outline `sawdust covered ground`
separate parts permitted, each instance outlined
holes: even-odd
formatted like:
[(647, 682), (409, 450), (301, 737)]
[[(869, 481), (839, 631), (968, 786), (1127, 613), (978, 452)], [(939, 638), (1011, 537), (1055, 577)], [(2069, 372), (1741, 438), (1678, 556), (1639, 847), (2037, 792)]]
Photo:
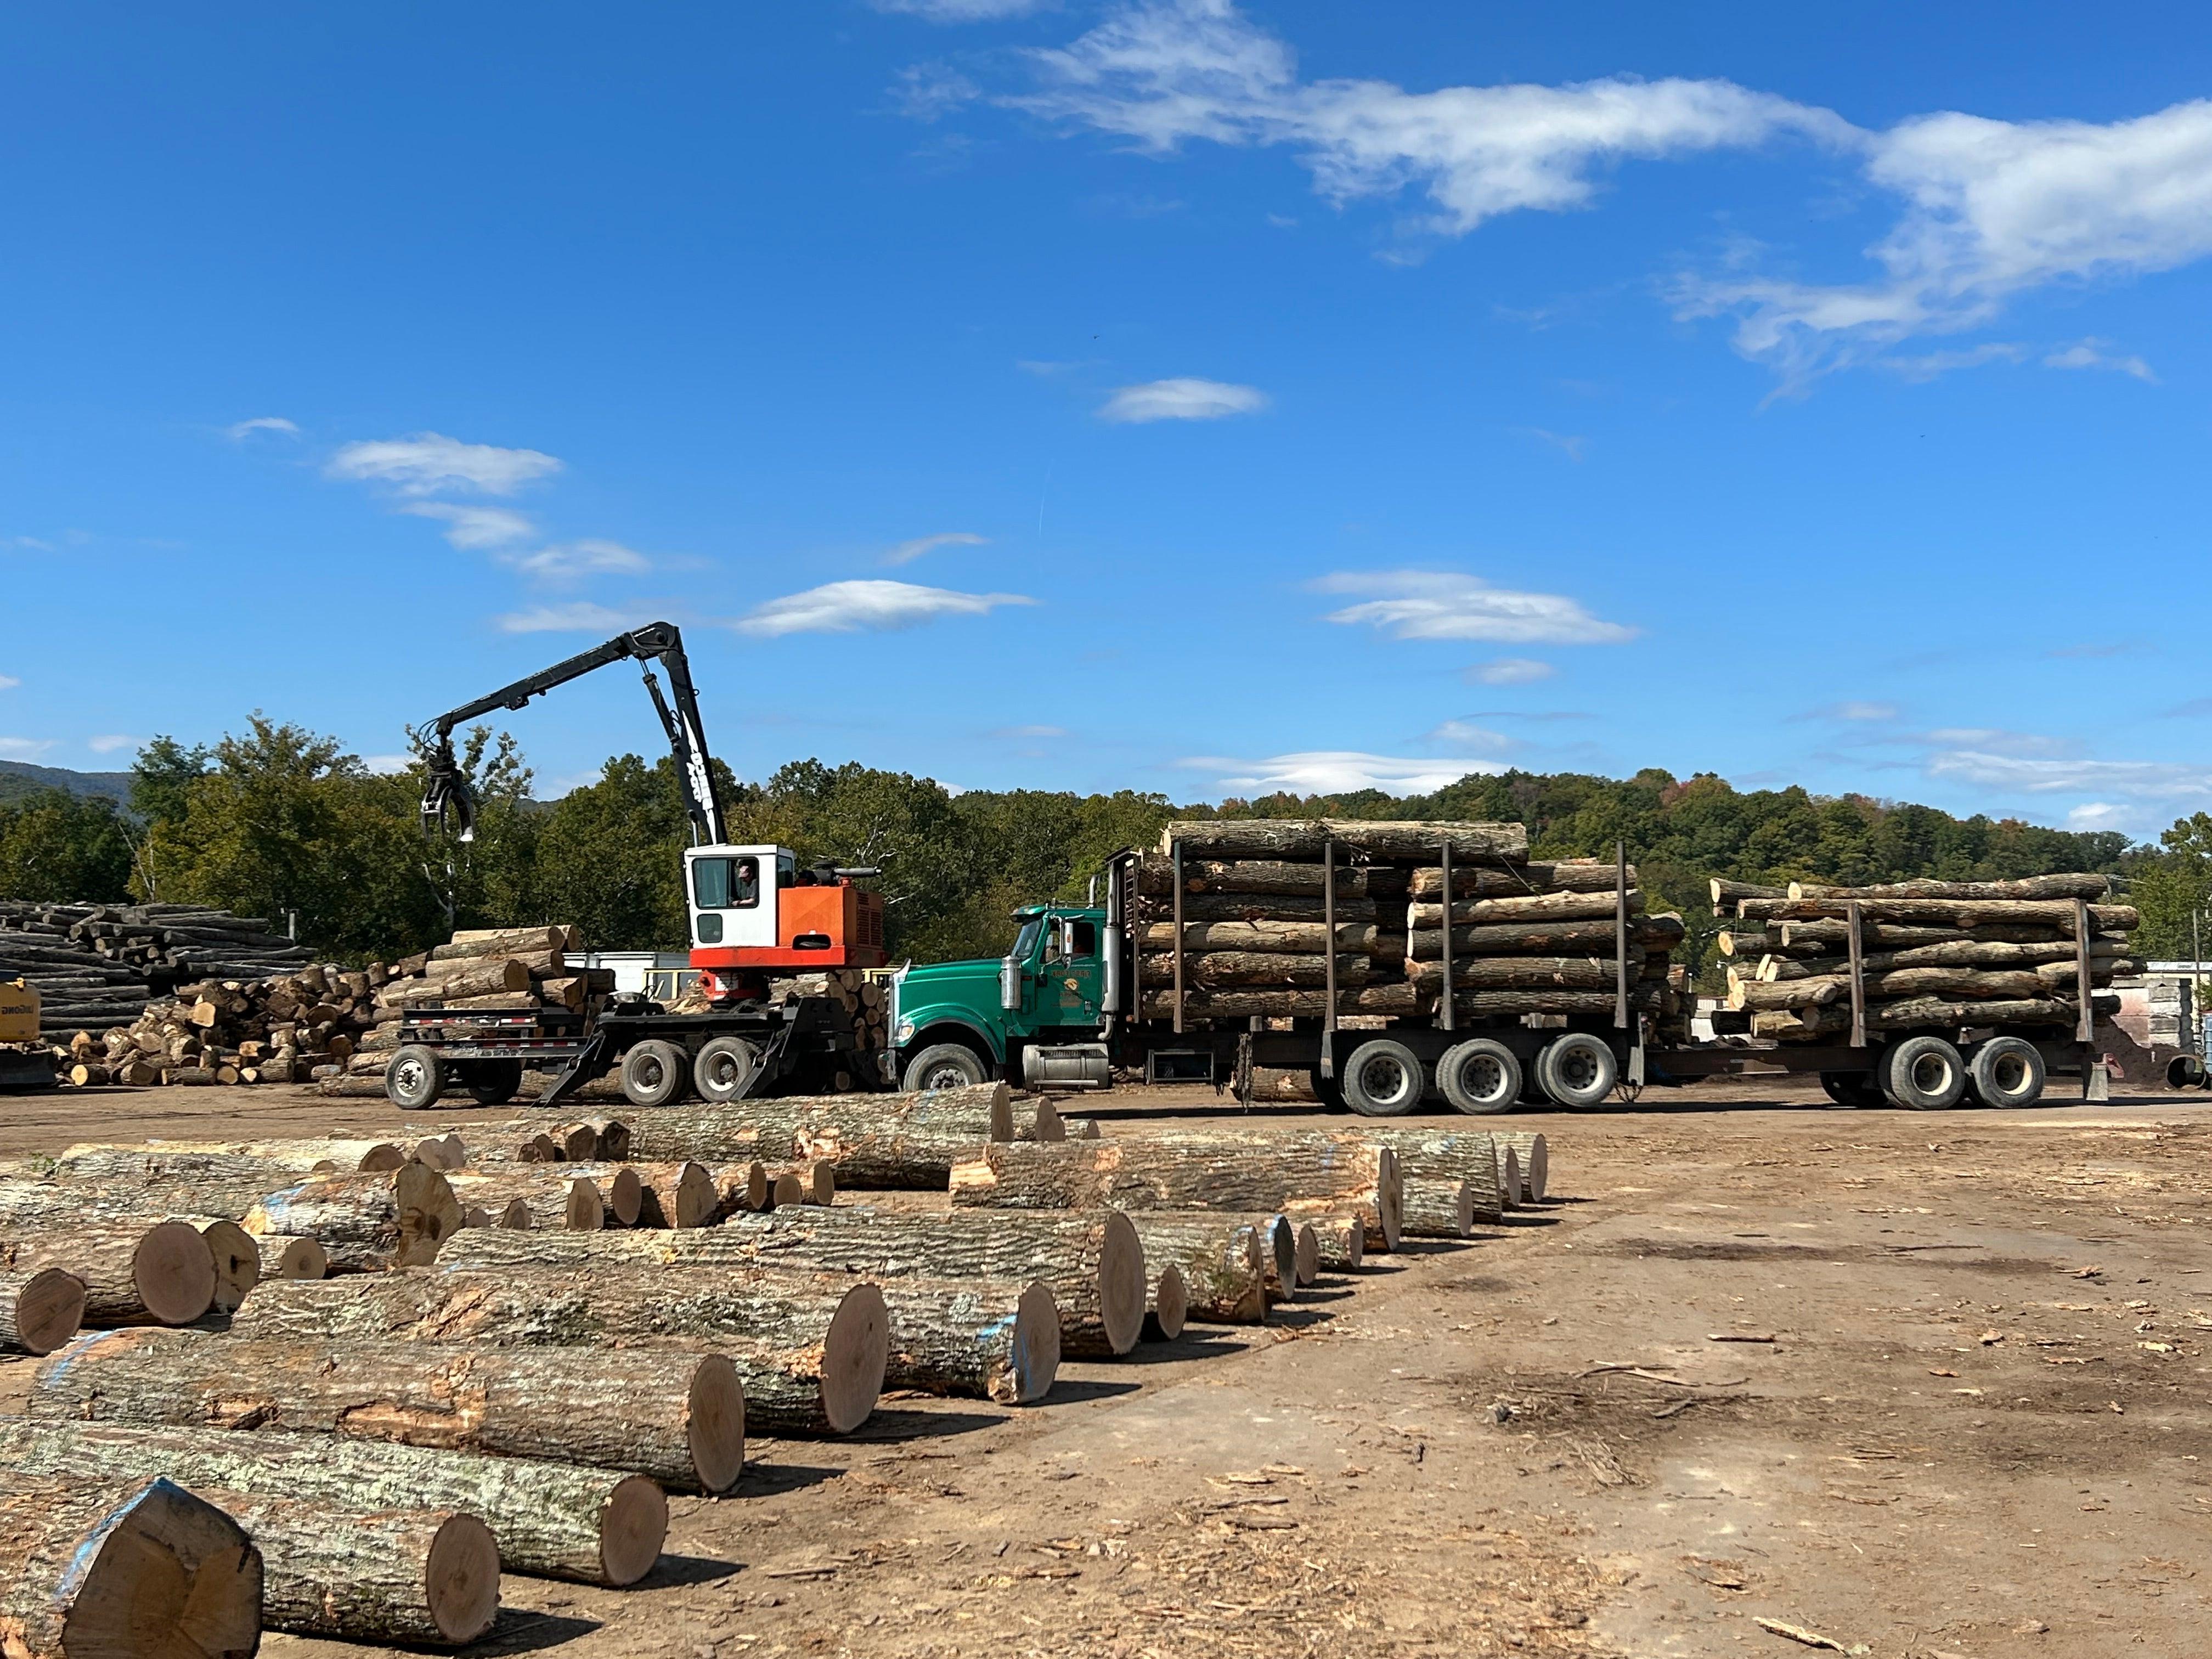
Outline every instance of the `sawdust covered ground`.
[[(864, 1436), (841, 1443), (756, 1442), (757, 1466), (733, 1500), (677, 1499), (670, 1557), (644, 1589), (618, 1593), (510, 1577), (495, 1652), (731, 1659), (747, 1655), (1790, 1655), (1814, 1651), (1759, 1620), (1876, 1656), (2191, 1656), (2204, 1653), (2212, 1261), (2205, 1248), (2212, 1119), (2190, 1096), (2012, 1114), (1819, 1110), (1808, 1097), (1733, 1084), (1645, 1097), (1645, 1110), (1516, 1118), (1552, 1135), (1554, 1203), (1466, 1245), (1424, 1246), (1320, 1286), (1263, 1331), (1203, 1328), (1123, 1364), (1069, 1365), (1050, 1404), (1024, 1411), (895, 1399)], [(398, 1131), (430, 1119), (283, 1091), (177, 1090), (0, 1101), (0, 1153), (21, 1155), (82, 1139)], [(1224, 1113), (1206, 1091), (1120, 1092), (1095, 1103), (1114, 1136)], [(1249, 1120), (1255, 1137), (1315, 1120), (1273, 1111)], [(19, 1395), (28, 1366), (0, 1365), (0, 1393)], [(273, 1636), (271, 1656), (340, 1650)]]

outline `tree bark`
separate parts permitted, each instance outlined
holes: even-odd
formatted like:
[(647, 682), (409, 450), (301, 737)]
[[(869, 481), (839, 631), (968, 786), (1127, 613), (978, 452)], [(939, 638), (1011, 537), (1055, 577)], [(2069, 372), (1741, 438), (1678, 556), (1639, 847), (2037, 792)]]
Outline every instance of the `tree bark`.
[[(1193, 1019), (1231, 1019), (1251, 1017), (1318, 1017), (1327, 1012), (1327, 990), (1249, 988), (1185, 992), (1185, 1017)], [(1336, 1010), (1339, 1013), (1411, 1015), (1425, 1012), (1430, 1001), (1411, 982), (1397, 981), (1342, 989), (1338, 993)], [(1142, 1017), (1150, 1022), (1171, 1019), (1174, 1011), (1173, 992), (1144, 992), (1141, 1003)]]
[[(1612, 859), (1522, 863), (1502, 868), (1454, 866), (1451, 886), (1455, 902), (1462, 899), (1519, 896), (1550, 892), (1613, 893), (1616, 884), (1616, 866)], [(1411, 871), (1407, 892), (1412, 898), (1441, 900), (1443, 886), (1441, 865), (1420, 867)], [(1632, 890), (1638, 881), (1636, 865), (1626, 866), (1626, 880)]]
[(446, 1179), (461, 1205), (481, 1206), (496, 1217), (518, 1202), (526, 1207), (532, 1230), (596, 1231), (608, 1224), (607, 1206), (599, 1184), (588, 1176), (574, 1173), (568, 1164), (518, 1166), (495, 1172), (458, 1171)]
[(566, 950), (567, 928), (556, 927), (523, 928), (469, 930), (456, 934), (451, 942), (433, 948), (428, 954), (429, 962), (544, 952), (560, 953)]
[[(1610, 958), (1615, 947), (1614, 922), (1609, 918), (1601, 921), (1528, 921), (1454, 927), (1451, 938), (1455, 956), (1502, 954), (1568, 954), (1595, 950)], [(1630, 916), (1627, 936), (1632, 947), (1648, 951), (1669, 950), (1685, 936), (1681, 920), (1669, 913)], [(1407, 936), (1408, 956), (1419, 958), (1441, 957), (1443, 939), (1441, 927), (1413, 927)]]
[(1857, 887), (1796, 882), (1790, 883), (1785, 896), (1788, 899), (1937, 899), (1962, 901), (2102, 900), (2112, 893), (2111, 878), (2098, 874), (2077, 873), (2046, 875), (2021, 879), (1954, 882), (1919, 879)]
[(1519, 823), (1275, 819), (1175, 820), (1163, 829), (1158, 848), (1166, 855), (1180, 840), (1185, 859), (1318, 860), (1330, 841), (1335, 842), (1340, 858), (1357, 852), (1378, 860), (1425, 860), (1449, 843), (1454, 860), (1523, 861), (1527, 853), (1527, 830)]
[(276, 1236), (258, 1239), (262, 1280), (319, 1280), (327, 1276), (329, 1270), (329, 1255), (318, 1240), (309, 1237)]
[[(1329, 932), (1322, 921), (1186, 921), (1182, 936), (1185, 952), (1248, 951), (1319, 956), (1325, 951)], [(1374, 923), (1339, 921), (1336, 930), (1337, 951), (1376, 955), (1382, 935)], [(1143, 951), (1152, 953), (1171, 951), (1176, 939), (1172, 921), (1154, 922), (1139, 927), (1138, 943)]]
[(1472, 1234), (1474, 1218), (1474, 1190), (1465, 1182), (1425, 1180), (1406, 1182), (1404, 1191), (1404, 1231), (1408, 1237), (1463, 1239)]
[(243, 1226), (254, 1236), (306, 1236), (316, 1237), (328, 1252), (331, 1273), (382, 1272), (396, 1267), (423, 1265), (434, 1259), (441, 1243), (459, 1229), (463, 1210), (447, 1176), (419, 1163), (409, 1163), (394, 1172), (313, 1178), (263, 1198), (246, 1216)]
[(82, 1322), (92, 1327), (150, 1323), (178, 1325), (191, 1323), (210, 1310), (217, 1288), (214, 1254), (195, 1227), (173, 1220), (147, 1227), (45, 1229), (0, 1243), (0, 1270), (20, 1272), (54, 1267), (75, 1276), (85, 1287)]
[[(1323, 892), (1324, 867), (1318, 863), (1198, 859), (1187, 856), (1184, 861), (1184, 887), (1187, 894), (1248, 894), (1273, 896), (1318, 896)], [(1381, 896), (1397, 896), (1403, 893), (1403, 875), (1396, 871), (1339, 866), (1335, 890), (1339, 898), (1377, 896), (1377, 890), (1389, 890)], [(1157, 854), (1145, 858), (1139, 870), (1139, 892), (1146, 896), (1171, 895), (1173, 889), (1173, 868), (1170, 859)]]
[(472, 1513), (411, 1506), (370, 1511), (326, 1503), (208, 1489), (198, 1494), (240, 1523), (261, 1553), (264, 1565), (263, 1627), (291, 1634), (379, 1645), (462, 1645), (490, 1632), (498, 1611), (499, 1548), (489, 1528)]
[(1546, 1195), (1548, 1179), (1548, 1146), (1546, 1136), (1540, 1132), (1492, 1131), (1493, 1144), (1511, 1148), (1517, 1153), (1522, 1185), (1530, 1202), (1540, 1202)]
[[(1919, 898), (1885, 898), (1858, 901), (1834, 898), (1745, 900), (1739, 911), (1747, 920), (1787, 921), (1845, 920), (1850, 902), (1859, 902), (1863, 918), (1878, 922), (1960, 928), (2031, 926), (2070, 931), (2075, 916), (2073, 901), (1977, 901)], [(2140, 922), (2136, 909), (2128, 905), (2094, 904), (2087, 907), (2091, 927), (2100, 931), (2131, 932)]]
[[(1544, 988), (1597, 989), (1614, 987), (1618, 973), (1614, 961), (1593, 955), (1577, 957), (1521, 956), (1474, 957), (1454, 960), (1453, 986), (1472, 989)], [(1408, 978), (1422, 988), (1440, 993), (1443, 981), (1441, 960), (1408, 961), (1406, 970)], [(1630, 979), (1639, 977), (1646, 957), (1644, 952), (1631, 946)]]
[[(1451, 910), (1455, 927), (1596, 920), (1611, 921), (1616, 913), (1617, 896), (1610, 888), (1602, 892), (1576, 891), (1490, 897), (1461, 897), (1455, 894)], [(1415, 902), (1407, 908), (1407, 925), (1413, 930), (1441, 931), (1444, 910), (1440, 900)], [(1644, 908), (1644, 895), (1632, 887), (1627, 894), (1627, 912), (1632, 918), (1641, 915)]]
[(455, 1509), (479, 1516), (491, 1531), (508, 1571), (617, 1587), (641, 1578), (656, 1562), (666, 1528), (666, 1498), (649, 1479), (553, 1464), (318, 1436), (270, 1435), (0, 1418), (0, 1456), (9, 1467), (35, 1474), (131, 1480), (156, 1473), (186, 1485), (297, 1499), (321, 1499), (369, 1508)]
[(1317, 1246), (1316, 1262), (1319, 1270), (1340, 1273), (1358, 1271), (1364, 1264), (1367, 1234), (1367, 1217), (1356, 1213), (1346, 1215), (1319, 1215), (1303, 1218), (1303, 1224), (1311, 1230)]
[(1729, 914), (1729, 908), (1746, 900), (1786, 898), (1789, 895), (1787, 886), (1741, 882), (1719, 878), (1711, 878), (1709, 884), (1711, 906), (1717, 915)]
[[(887, 1353), (888, 1315), (874, 1285), (781, 1274), (782, 1283), (759, 1292), (726, 1271), (640, 1271), (610, 1261), (557, 1272), (482, 1271), (399, 1273), (263, 1285), (233, 1322), (232, 1334), (257, 1339), (386, 1340), (517, 1347), (650, 1348), (720, 1354), (733, 1364), (744, 1388), (747, 1425), (780, 1433), (848, 1433), (867, 1419), (880, 1393)], [(468, 1231), (463, 1239), (520, 1238), (554, 1244), (583, 1242), (580, 1236)], [(709, 1237), (699, 1234), (617, 1233), (592, 1236), (601, 1243)]]
[(453, 1261), (491, 1270), (532, 1258), (545, 1263), (618, 1262), (644, 1271), (661, 1268), (722, 1273), (769, 1269), (865, 1275), (884, 1279), (912, 1276), (1044, 1282), (1055, 1299), (1064, 1353), (1091, 1358), (1127, 1353), (1139, 1339), (1146, 1292), (1146, 1256), (1130, 1218), (1113, 1212), (1065, 1216), (969, 1215), (810, 1207), (736, 1219), (720, 1227), (677, 1233), (628, 1233), (582, 1240), (546, 1236), (524, 1246), (473, 1235), (454, 1244)]
[[(1474, 1018), (1516, 1018), (1530, 1013), (1609, 1017), (1616, 1011), (1616, 993), (1612, 990), (1567, 989), (1543, 991), (1502, 989), (1455, 992), (1453, 1004), (1455, 1015)], [(1628, 1004), (1632, 1012), (1659, 1012), (1666, 988), (1650, 981), (1631, 979)]]
[[(1185, 986), (1208, 988), (1220, 987), (1254, 988), (1304, 987), (1326, 988), (1330, 969), (1328, 957), (1242, 951), (1216, 951), (1184, 957), (1183, 970)], [(1169, 955), (1145, 955), (1140, 963), (1140, 982), (1148, 988), (1174, 985), (1173, 957)], [(1371, 964), (1368, 955), (1339, 955), (1334, 968), (1339, 986), (1361, 986), (1369, 980)]]
[(10, 1659), (137, 1659), (137, 1656), (193, 1656), (193, 1659), (252, 1659), (263, 1626), (264, 1561), (243, 1529), (221, 1510), (163, 1478), (69, 1480), (16, 1470), (0, 1492), (0, 1647)]
[(711, 1164), (757, 1159), (773, 1166), (813, 1161), (828, 1162), (841, 1188), (942, 1188), (952, 1163), (986, 1141), (1012, 1139), (1013, 1131), (1010, 1091), (1003, 1081), (969, 1087), (916, 1093), (779, 1098), (672, 1109), (640, 1116), (632, 1129), (631, 1154), (641, 1161), (696, 1160)]
[(1508, 1196), (1503, 1189), (1498, 1158), (1498, 1134), (1477, 1130), (1441, 1130), (1374, 1126), (1359, 1133), (1396, 1153), (1403, 1182), (1462, 1183), (1471, 1191), (1471, 1219), (1488, 1224), (1499, 1221)]
[(680, 1488), (720, 1493), (735, 1485), (743, 1468), (744, 1395), (738, 1375), (722, 1358), (619, 1351), (507, 1350), (432, 1346), (247, 1340), (228, 1334), (138, 1329), (87, 1335), (40, 1366), (25, 1411), (33, 1417), (177, 1426), (317, 1433), (633, 1472)]
[(1129, 1215), (1151, 1267), (1170, 1262), (1182, 1269), (1188, 1316), (1206, 1323), (1259, 1324), (1265, 1322), (1268, 1303), (1269, 1268), (1276, 1262), (1273, 1236), (1278, 1229), (1287, 1240), (1289, 1230), (1279, 1215), (1238, 1216), (1214, 1212), (1139, 1212)]
[[(1329, 911), (1323, 898), (1316, 896), (1209, 894), (1187, 896), (1182, 903), (1184, 924), (1239, 922), (1295, 922), (1325, 927)], [(1373, 898), (1338, 898), (1333, 908), (1337, 924), (1375, 924), (1378, 919), (1378, 905)], [(1172, 926), (1173, 909), (1168, 901), (1156, 898), (1139, 901), (1139, 919), (1152, 925)]]
[(42, 1356), (56, 1350), (77, 1334), (82, 1324), (86, 1292), (82, 1282), (66, 1270), (49, 1267), (0, 1273), (0, 1351)]

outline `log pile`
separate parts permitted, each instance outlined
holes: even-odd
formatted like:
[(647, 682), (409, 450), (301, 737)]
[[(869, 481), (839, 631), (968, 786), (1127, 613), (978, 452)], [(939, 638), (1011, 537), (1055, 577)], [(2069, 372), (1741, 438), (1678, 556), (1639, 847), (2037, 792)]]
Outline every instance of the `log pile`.
[(207, 979), (179, 987), (173, 1000), (148, 1005), (128, 1026), (112, 1026), (98, 1039), (82, 1030), (71, 1040), (71, 1079), (79, 1084), (245, 1085), (307, 1081), (316, 1068), (344, 1063), (370, 1026), (380, 969), (353, 971), (311, 963), (281, 976), (252, 980)]
[[(887, 1047), (889, 1000), (887, 976), (859, 969), (842, 969), (769, 980), (769, 1002), (775, 1006), (805, 998), (823, 997), (837, 1002), (852, 1018), (858, 1049), (867, 1054)], [(840, 1074), (834, 1085), (840, 1093), (854, 1086), (859, 1080)]]
[(2109, 1018), (2118, 1000), (2108, 988), (2115, 976), (2141, 973), (2128, 937), (2139, 921), (2134, 908), (2109, 901), (2110, 878), (2098, 874), (2062, 874), (2007, 881), (1957, 882), (1923, 880), (1854, 888), (1796, 882), (1777, 889), (1715, 880), (1715, 912), (1737, 924), (1719, 934), (1730, 1010), (1747, 1014), (1751, 1034), (1785, 1041), (1834, 1041), (1852, 1030), (1852, 931), (1856, 912), (1863, 1021), (1869, 1033), (2004, 1027), (2049, 1035), (2078, 1026), (2085, 978), (2094, 1018)]

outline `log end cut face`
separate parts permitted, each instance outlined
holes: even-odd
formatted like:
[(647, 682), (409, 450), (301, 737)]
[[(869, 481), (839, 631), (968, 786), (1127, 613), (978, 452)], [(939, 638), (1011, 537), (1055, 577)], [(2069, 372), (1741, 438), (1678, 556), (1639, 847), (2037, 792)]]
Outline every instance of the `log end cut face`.
[(319, 1280), (329, 1275), (329, 1254), (319, 1240), (309, 1237), (279, 1237), (263, 1239), (262, 1278), (281, 1280)]
[(1112, 1354), (1128, 1353), (1139, 1341), (1151, 1297), (1143, 1246), (1133, 1222), (1121, 1212), (1109, 1210), (1106, 1216), (1099, 1254), (1099, 1297), (1102, 1321)]
[(1533, 1134), (1522, 1159), (1522, 1176), (1524, 1188), (1531, 1202), (1541, 1202), (1545, 1197), (1547, 1185), (1548, 1163), (1547, 1139), (1541, 1133)]
[(1318, 1268), (1317, 1243), (1310, 1254), (1310, 1265), (1307, 1255), (1301, 1252), (1301, 1232), (1285, 1215), (1272, 1217), (1254, 1237), (1254, 1265), (1269, 1290), (1286, 1299), (1298, 1286), (1310, 1283)]
[(1045, 1399), (1054, 1383), (1061, 1355), (1060, 1321), (1058, 1303), (1048, 1285), (1041, 1280), (1030, 1282), (1018, 1300), (1016, 1339), (1012, 1346), (1013, 1402), (1028, 1405)]
[(14, 1290), (14, 1322), (17, 1340), (23, 1351), (33, 1356), (45, 1356), (56, 1351), (76, 1335), (82, 1325), (86, 1299), (85, 1285), (76, 1276), (58, 1268), (46, 1268), (29, 1274)]
[(889, 1363), (890, 1321), (883, 1293), (874, 1284), (856, 1285), (841, 1301), (823, 1337), (820, 1382), (824, 1423), (835, 1433), (848, 1433), (859, 1428), (876, 1409)]
[(743, 1473), (745, 1450), (745, 1407), (742, 1382), (732, 1362), (720, 1355), (702, 1357), (693, 1370), (688, 1395), (687, 1436), (691, 1463), (702, 1490), (713, 1495), (733, 1489)]
[(78, 1582), (61, 1650), (70, 1659), (250, 1659), (259, 1644), (263, 1603), (263, 1559), (241, 1528), (223, 1512), (166, 1480), (149, 1481), (79, 1553)]
[(1501, 1209), (1518, 1208), (1529, 1200), (1529, 1193), (1525, 1174), (1517, 1152), (1514, 1147), (1500, 1144), (1498, 1149), (1498, 1183)]
[(667, 1529), (668, 1510), (665, 1495), (653, 1480), (635, 1474), (620, 1480), (609, 1494), (600, 1516), (600, 1554), (605, 1583), (617, 1588), (634, 1583), (652, 1570), (659, 1558)]
[(1297, 1224), (1294, 1235), (1294, 1279), (1289, 1281), (1299, 1286), (1313, 1285), (1317, 1279), (1321, 1270), (1319, 1235), (1315, 1226), (1310, 1222)]
[(1147, 1331), (1158, 1340), (1172, 1341), (1180, 1337), (1187, 1323), (1188, 1303), (1188, 1285), (1179, 1266), (1170, 1261), (1159, 1267), (1155, 1281), (1152, 1315)]
[(489, 1632), (498, 1614), (501, 1559), (494, 1536), (483, 1522), (470, 1513), (453, 1513), (441, 1522), (427, 1554), (425, 1601), (441, 1639), (456, 1646), (476, 1641)]
[(643, 1187), (639, 1176), (634, 1170), (617, 1170), (606, 1177), (605, 1197), (607, 1208), (615, 1221), (623, 1227), (632, 1227), (637, 1224), (643, 1212)]
[(1377, 1186), (1376, 1202), (1378, 1225), (1385, 1248), (1394, 1251), (1399, 1248), (1403, 1234), (1403, 1188), (1399, 1160), (1394, 1149), (1384, 1147), (1377, 1149)]
[(149, 1229), (132, 1254), (132, 1278), (137, 1297), (150, 1316), (162, 1324), (176, 1326), (191, 1323), (205, 1315), (214, 1304), (218, 1283), (215, 1254), (198, 1231), (188, 1223), (172, 1221)]
[(234, 1312), (258, 1283), (263, 1272), (258, 1243), (239, 1224), (228, 1219), (203, 1223), (199, 1230), (213, 1257), (216, 1273), (214, 1311), (225, 1314)]

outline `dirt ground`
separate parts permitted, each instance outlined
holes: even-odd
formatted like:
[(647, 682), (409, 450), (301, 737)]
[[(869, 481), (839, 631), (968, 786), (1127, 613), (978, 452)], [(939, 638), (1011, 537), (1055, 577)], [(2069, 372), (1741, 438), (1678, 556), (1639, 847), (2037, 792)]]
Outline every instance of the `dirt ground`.
[[(2212, 1326), (2212, 1115), (2187, 1094), (2014, 1113), (1836, 1111), (1815, 1096), (1737, 1082), (1645, 1097), (1641, 1109), (1512, 1118), (1551, 1137), (1553, 1201), (1465, 1244), (1424, 1244), (1316, 1287), (1262, 1329), (1200, 1328), (1115, 1364), (1067, 1364), (1049, 1401), (1024, 1410), (896, 1398), (861, 1437), (830, 1443), (757, 1440), (739, 1496), (676, 1499), (668, 1557), (642, 1588), (618, 1593), (510, 1577), (499, 1631), (478, 1652), (730, 1659), (755, 1655), (976, 1656), (1786, 1655), (1813, 1650), (1760, 1622), (1794, 1626), (1831, 1650), (1935, 1659), (2205, 1654), (2212, 1443), (2205, 1395)], [(169, 1090), (0, 1099), (0, 1156), (52, 1150), (75, 1139), (400, 1131), (438, 1118), (288, 1091)], [(1158, 1090), (1087, 1101), (1117, 1137), (1202, 1115), (1237, 1120), (1207, 1091)], [(1297, 1111), (1261, 1110), (1248, 1120), (1256, 1138), (1316, 1121)], [(281, 1659), (340, 1647), (274, 1635), (264, 1650)], [(0, 1365), (0, 1402), (19, 1396), (29, 1364)]]

